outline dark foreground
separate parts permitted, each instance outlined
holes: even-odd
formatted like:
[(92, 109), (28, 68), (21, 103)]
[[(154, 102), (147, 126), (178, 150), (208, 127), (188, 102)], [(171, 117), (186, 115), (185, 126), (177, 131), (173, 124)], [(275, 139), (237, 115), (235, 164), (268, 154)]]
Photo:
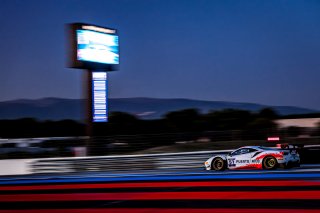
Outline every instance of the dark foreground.
[(168, 171), (157, 171), (109, 174), (103, 173), (84, 173), (59, 176), (51, 175), (38, 175), (19, 177), (8, 177), (0, 179), (0, 212), (17, 213), (41, 212), (48, 213), (62, 212), (67, 213), (85, 213), (116, 212), (145, 213), (149, 212), (170, 213), (204, 213), (208, 212), (241, 213), (265, 212), (280, 213), (320, 212), (320, 176), (319, 165), (290, 170), (278, 170), (269, 172), (261, 171), (241, 171), (209, 172), (200, 170)]

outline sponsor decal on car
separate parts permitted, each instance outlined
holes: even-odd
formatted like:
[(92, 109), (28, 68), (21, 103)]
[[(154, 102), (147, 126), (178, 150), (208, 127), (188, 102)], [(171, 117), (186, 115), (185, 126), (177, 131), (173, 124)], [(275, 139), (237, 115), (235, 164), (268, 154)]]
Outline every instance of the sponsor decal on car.
[(236, 164), (239, 163), (250, 163), (249, 160), (236, 160)]
[(231, 167), (235, 167), (236, 166), (235, 162), (235, 158), (229, 158), (228, 161), (228, 166)]

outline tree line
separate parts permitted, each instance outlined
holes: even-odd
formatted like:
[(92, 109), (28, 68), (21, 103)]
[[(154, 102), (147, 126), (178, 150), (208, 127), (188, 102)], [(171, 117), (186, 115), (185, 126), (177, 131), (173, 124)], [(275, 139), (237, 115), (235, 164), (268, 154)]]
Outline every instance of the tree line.
[[(93, 126), (93, 137), (90, 143), (91, 149), (90, 154), (95, 155), (103, 155), (113, 153), (121, 153), (128, 150), (132, 151), (136, 151), (158, 146), (171, 145), (177, 142), (190, 141), (198, 141), (202, 139), (213, 142), (224, 141), (264, 140), (269, 136), (284, 136), (295, 137), (303, 133), (303, 129), (298, 127), (290, 127), (284, 130), (279, 129), (275, 120), (282, 118), (270, 108), (266, 108), (256, 112), (252, 112), (244, 110), (232, 109), (228, 109), (217, 111), (213, 111), (206, 113), (201, 113), (195, 109), (188, 109), (170, 112), (160, 119), (148, 120), (140, 119), (134, 115), (122, 112), (114, 112), (110, 114), (108, 123), (95, 123)], [(25, 118), (14, 120), (0, 120), (0, 138), (24, 138), (47, 137), (64, 137), (85, 136), (87, 133), (86, 124), (72, 120), (50, 121), (41, 121), (31, 118)], [(63, 140), (55, 139), (47, 140), (40, 145), (45, 148), (55, 147), (59, 152), (59, 156), (71, 155), (68, 147), (81, 146), (86, 146), (88, 139), (71, 138)], [(320, 136), (320, 123), (317, 129), (313, 134)], [(114, 144), (118, 144), (115, 148)]]
[[(150, 120), (146, 120), (140, 119), (134, 115), (122, 112), (114, 112), (110, 114), (108, 123), (95, 123), (93, 126), (93, 134), (97, 136), (123, 135), (142, 134), (155, 134), (166, 133), (189, 132), (219, 131), (232, 130), (253, 131), (251, 132), (266, 131), (265, 134), (269, 131), (273, 131), (278, 128), (274, 120), (279, 117), (271, 108), (265, 108), (258, 112), (252, 112), (244, 110), (232, 109), (228, 109), (217, 111), (213, 111), (203, 114), (195, 109), (188, 109), (170, 112), (160, 119)], [(86, 134), (86, 127), (84, 123), (72, 120), (50, 121), (39, 121), (33, 118), (24, 118), (15, 120), (0, 120), (0, 137), (4, 138), (39, 137), (81, 136)]]

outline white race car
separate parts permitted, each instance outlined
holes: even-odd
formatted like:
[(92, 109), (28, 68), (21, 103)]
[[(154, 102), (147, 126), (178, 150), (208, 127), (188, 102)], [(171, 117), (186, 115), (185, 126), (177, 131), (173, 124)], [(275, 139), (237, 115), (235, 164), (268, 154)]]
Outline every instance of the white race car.
[(273, 148), (258, 146), (248, 146), (242, 147), (236, 150), (229, 153), (230, 154), (215, 155), (207, 160), (204, 164), (206, 170), (214, 170), (221, 171), (227, 169), (274, 169), (280, 166), (284, 168), (299, 167), (300, 165), (300, 157), (295, 147), (290, 145), (285, 147), (279, 148)]

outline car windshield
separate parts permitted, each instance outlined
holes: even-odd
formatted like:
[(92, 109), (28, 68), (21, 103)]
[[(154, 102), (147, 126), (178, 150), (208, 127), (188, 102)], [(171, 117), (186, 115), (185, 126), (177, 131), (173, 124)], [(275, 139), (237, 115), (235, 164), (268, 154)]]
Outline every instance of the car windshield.
[(251, 148), (241, 148), (237, 150), (235, 150), (235, 151), (230, 153), (230, 155), (236, 155), (245, 154), (253, 152), (255, 152), (258, 150)]

